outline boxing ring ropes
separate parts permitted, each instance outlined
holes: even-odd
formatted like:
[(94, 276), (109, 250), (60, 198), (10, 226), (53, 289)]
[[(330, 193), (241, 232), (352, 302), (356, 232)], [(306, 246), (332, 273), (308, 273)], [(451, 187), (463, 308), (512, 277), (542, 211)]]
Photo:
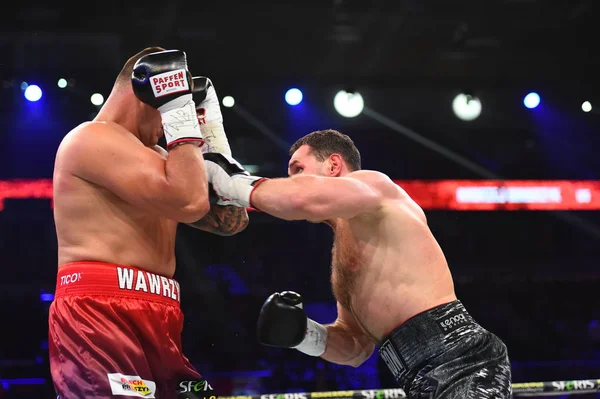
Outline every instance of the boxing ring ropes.
[[(405, 392), (401, 389), (384, 389), (372, 390), (357, 390), (335, 391), (311, 392), (271, 394), (253, 395), (218, 396), (218, 399), (397, 399), (406, 398)], [(513, 397), (529, 397), (544, 396), (573, 395), (600, 392), (600, 379), (588, 379), (584, 380), (572, 380), (556, 381), (512, 383)]]

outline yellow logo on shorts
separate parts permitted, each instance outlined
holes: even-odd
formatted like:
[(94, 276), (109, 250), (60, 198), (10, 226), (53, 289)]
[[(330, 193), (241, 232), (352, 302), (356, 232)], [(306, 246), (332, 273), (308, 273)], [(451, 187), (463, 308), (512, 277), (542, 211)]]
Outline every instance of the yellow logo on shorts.
[(140, 397), (148, 398), (150, 399), (155, 398), (156, 385), (154, 381), (144, 380), (138, 376), (125, 375), (118, 373), (114, 373), (110, 374), (107, 374), (113, 395), (118, 395)]
[(148, 396), (152, 394), (152, 392), (148, 386), (146, 385), (144, 381), (140, 379), (138, 380), (129, 380), (125, 378), (120, 378), (123, 385), (123, 390), (132, 390), (138, 392), (144, 396)]

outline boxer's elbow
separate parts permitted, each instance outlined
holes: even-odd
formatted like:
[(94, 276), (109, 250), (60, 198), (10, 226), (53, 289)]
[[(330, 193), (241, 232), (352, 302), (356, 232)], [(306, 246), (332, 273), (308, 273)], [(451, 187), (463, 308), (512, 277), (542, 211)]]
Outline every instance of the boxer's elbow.
[(347, 362), (347, 365), (356, 368), (360, 367), (364, 362), (370, 358), (374, 351), (375, 345), (371, 343), (367, 343), (360, 346), (358, 355)]
[(189, 202), (184, 206), (179, 208), (179, 214), (180, 214), (178, 222), (187, 223), (192, 223), (203, 218), (210, 210), (210, 205), (207, 199), (198, 198)]
[(179, 205), (177, 208), (178, 218), (177, 222), (187, 223), (191, 223), (201, 219), (210, 211), (210, 205), (208, 195), (208, 190), (203, 191), (199, 190), (190, 190), (190, 191), (179, 193), (178, 198)]
[(178, 222), (187, 223), (197, 221), (206, 215), (210, 208), (207, 184), (199, 185), (196, 187), (187, 187), (179, 182), (172, 182), (164, 178), (157, 177), (146, 180), (137, 192), (137, 196), (139, 203), (145, 205), (159, 213), (164, 217)]

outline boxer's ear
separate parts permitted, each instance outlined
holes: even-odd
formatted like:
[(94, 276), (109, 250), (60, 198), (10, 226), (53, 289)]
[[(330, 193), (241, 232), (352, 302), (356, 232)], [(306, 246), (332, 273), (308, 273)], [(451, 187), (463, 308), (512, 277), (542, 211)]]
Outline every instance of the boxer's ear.
[(327, 167), (326, 172), (328, 176), (335, 177), (340, 176), (343, 166), (343, 159), (340, 154), (335, 153), (330, 155), (327, 161)]

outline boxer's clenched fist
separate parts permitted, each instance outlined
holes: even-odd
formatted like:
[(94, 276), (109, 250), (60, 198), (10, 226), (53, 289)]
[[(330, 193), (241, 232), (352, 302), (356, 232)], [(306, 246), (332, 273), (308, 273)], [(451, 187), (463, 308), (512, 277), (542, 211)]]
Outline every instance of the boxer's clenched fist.
[(262, 177), (252, 176), (234, 159), (223, 154), (213, 153), (206, 153), (204, 156), (209, 182), (219, 198), (218, 205), (231, 205), (241, 207), (249, 207), (251, 194), (256, 186), (266, 179)]
[(131, 79), (133, 91), (139, 100), (160, 111), (168, 150), (178, 144), (189, 142), (200, 145), (204, 142), (198, 123), (196, 115), (195, 105), (192, 99), (192, 81), (187, 65), (186, 53), (179, 50), (166, 50), (142, 56), (135, 64)]

